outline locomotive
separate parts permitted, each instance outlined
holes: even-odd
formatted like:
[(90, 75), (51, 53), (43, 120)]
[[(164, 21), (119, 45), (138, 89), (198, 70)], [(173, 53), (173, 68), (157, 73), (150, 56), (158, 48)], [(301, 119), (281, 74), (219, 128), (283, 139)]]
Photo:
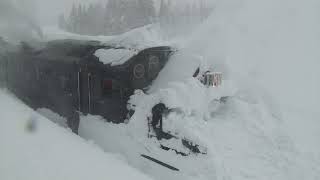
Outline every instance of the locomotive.
[[(109, 122), (118, 124), (126, 122), (135, 112), (129, 108), (129, 101), (138, 89), (147, 92), (153, 81), (164, 67), (175, 50), (168, 46), (149, 47), (144, 49), (138, 49), (108, 45), (102, 43), (98, 41), (76, 40), (67, 39), (50, 41), (36, 46), (32, 46), (23, 42), (19, 45), (12, 45), (0, 38), (0, 87), (5, 87), (13, 93), (25, 103), (33, 109), (46, 108), (66, 118), (68, 126), (73, 132), (77, 134), (80, 120), (79, 116), (88, 114), (101, 116)], [(160, 141), (174, 139), (180, 141), (183, 146), (190, 150), (190, 152), (198, 154), (206, 154), (206, 148), (199, 145), (191, 140), (179, 137), (169, 132), (163, 128), (163, 120), (168, 113), (176, 111), (174, 109), (170, 109), (164, 104), (160, 102), (154, 106), (150, 112), (152, 116), (148, 118), (148, 129), (153, 131), (147, 136), (151, 138), (155, 137)], [(194, 78), (198, 78), (205, 84), (210, 86), (214, 85), (218, 85), (222, 82), (216, 81), (216, 75), (209, 72), (203, 73), (198, 67), (193, 74)], [(164, 150), (173, 150), (178, 154), (184, 156), (189, 155), (173, 147), (169, 147), (160, 143), (160, 148)], [(223, 97), (217, 101), (223, 104), (226, 101), (227, 97)]]
[[(108, 121), (115, 123), (123, 123), (128, 117), (129, 112), (127, 108), (127, 102), (136, 89), (147, 89), (163, 67), (164, 67), (170, 56), (174, 52), (171, 47), (165, 46), (147, 48), (138, 50), (130, 48), (105, 45), (97, 41), (71, 40), (66, 39), (64, 40), (56, 40), (47, 42), (36, 48), (31, 46), (26, 43), (21, 43), (21, 45), (9, 48), (7, 43), (3, 40), (0, 41), (0, 84), (7, 88), (28, 105), (34, 109), (41, 108), (47, 108), (67, 118), (68, 126), (77, 134), (79, 123), (79, 115), (84, 114), (100, 115)], [(108, 52), (121, 51), (134, 52), (120, 63), (113, 63), (112, 59), (107, 63), (100, 60), (95, 54), (98, 50)]]

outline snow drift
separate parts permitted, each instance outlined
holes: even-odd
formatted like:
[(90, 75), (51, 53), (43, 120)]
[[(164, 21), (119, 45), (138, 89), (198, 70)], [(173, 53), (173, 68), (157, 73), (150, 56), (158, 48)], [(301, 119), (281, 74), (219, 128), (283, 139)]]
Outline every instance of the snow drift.
[(238, 88), (251, 89), (260, 96), (264, 98), (266, 102), (283, 116), (286, 126), (284, 130), (289, 132), (294, 137), (295, 141), (303, 151), (309, 151), (320, 152), (320, 145), (316, 137), (320, 135), (316, 127), (320, 125), (316, 120), (320, 118), (319, 104), (320, 96), (318, 92), (320, 91), (320, 82), (318, 79), (320, 75), (319, 67), (320, 51), (318, 50), (320, 46), (320, 24), (318, 11), (320, 6), (319, 2), (310, 0), (304, 1), (273, 0), (269, 1), (259, 0), (246, 0), (242, 1), (234, 0), (228, 0), (224, 1), (217, 1), (215, 11), (203, 26), (199, 28), (184, 46), (186, 51), (201, 55), (206, 59), (210, 59), (212, 64), (223, 64), (227, 68), (227, 72), (236, 83)]
[(57, 126), (24, 105), (18, 100), (13, 97), (3, 90), (0, 90), (0, 111), (1, 115), (0, 120), (0, 175), (0, 179), (7, 180), (41, 180), (45, 179), (50, 180), (57, 180), (66, 179), (70, 180), (91, 179), (140, 179), (150, 179), (127, 165), (126, 162), (114, 155), (104, 152), (92, 143), (83, 140), (75, 135), (70, 131)]
[[(136, 104), (136, 114), (131, 118), (127, 128), (133, 128), (136, 133), (132, 138), (142, 141), (144, 145), (153, 147), (151, 153), (163, 160), (174, 164), (182, 170), (181, 176), (176, 176), (172, 179), (183, 179), (187, 177), (198, 179), (319, 179), (320, 145), (317, 139), (319, 135), (319, 121), (320, 113), (318, 109), (320, 97), (318, 93), (320, 85), (317, 79), (320, 75), (318, 70), (320, 54), (318, 50), (320, 29), (317, 13), (319, 6), (317, 1), (301, 1), (224, 0), (216, 2), (215, 11), (208, 20), (186, 39), (174, 44), (179, 44), (180, 48), (154, 82), (148, 94), (139, 93), (134, 96)], [(173, 107), (178, 107), (184, 111), (183, 115), (177, 114), (169, 117), (169, 126), (174, 128), (184, 136), (195, 139), (208, 148), (207, 161), (198, 161), (196, 157), (192, 157), (188, 160), (168, 155), (174, 152), (160, 152), (156, 151), (157, 144), (150, 145), (146, 139), (147, 130), (142, 128), (146, 126), (146, 116), (150, 115), (150, 108), (160, 101), (165, 102)], [(232, 97), (230, 101), (220, 108), (218, 112), (210, 112), (211, 98), (219, 94), (214, 90), (207, 94), (205, 88), (197, 85), (189, 80), (195, 70), (198, 66), (223, 72), (230, 85), (222, 92), (228, 91)], [(90, 120), (86, 120), (86, 126), (82, 126), (83, 137), (93, 139), (104, 148), (102, 140), (111, 135), (106, 133), (94, 133), (95, 126), (90, 126)], [(136, 167), (143, 168), (135, 163), (131, 156), (125, 152), (127, 160)], [(161, 179), (155, 171), (144, 171), (157, 179)], [(192, 163), (192, 170), (187, 162)], [(132, 145), (139, 149), (140, 145)], [(106, 128), (111, 125), (105, 124)]]
[[(146, 174), (157, 179), (249, 179), (298, 180), (302, 179), (315, 180), (320, 179), (320, 145), (318, 141), (320, 125), (318, 121), (320, 117), (319, 106), (319, 70), (320, 48), (319, 2), (310, 0), (305, 1), (273, 0), (218, 0), (215, 4), (215, 10), (209, 19), (187, 38), (174, 44), (179, 44), (179, 51), (171, 59), (150, 88), (148, 94), (138, 91), (129, 102), (135, 105), (136, 112), (127, 124), (118, 125), (107, 123), (99, 117), (81, 117), (80, 135), (85, 139), (92, 140), (106, 151), (118, 154), (130, 164)], [(207, 148), (207, 155), (192, 155), (183, 158), (172, 151), (164, 151), (159, 148), (160, 143), (164, 143), (177, 145), (176, 142), (160, 142), (154, 139), (148, 139), (147, 118), (150, 114), (150, 110), (157, 102), (165, 102), (169, 107), (181, 109), (181, 113), (174, 113), (166, 118), (166, 127), (177, 132), (181, 136), (194, 140)], [(146, 31), (133, 31), (118, 37), (108, 37), (106, 41), (121, 46), (129, 44), (131, 48), (157, 44), (162, 41), (156, 30)], [(208, 89), (191, 77), (197, 67), (224, 72), (224, 87), (220, 89)], [(141, 160), (138, 155), (142, 153), (153, 156), (180, 169), (179, 173), (169, 171), (150, 162)], [(21, 107), (18, 102), (10, 106), (1, 108), (3, 114), (14, 121), (0, 121), (8, 127), (15, 125), (20, 116), (10, 114), (9, 107)], [(215, 99), (225, 95), (231, 96), (230, 100), (217, 108), (212, 107)], [(16, 149), (12, 152), (20, 159), (19, 143), (3, 141)], [(7, 128), (3, 128), (1, 139), (11, 133)], [(2, 149), (0, 155), (11, 157), (8, 149)], [(104, 177), (98, 166), (96, 174), (97, 179)], [(16, 166), (18, 159), (4, 160)], [(80, 152), (84, 155), (101, 154), (101, 152), (94, 153)], [(30, 152), (34, 152), (34, 146), (27, 146)], [(76, 168), (82, 164), (73, 159)], [(45, 128), (49, 135), (53, 128)], [(27, 151), (25, 157), (33, 157)], [(22, 169), (23, 165), (10, 170)], [(41, 135), (45, 136), (47, 132), (40, 131)], [(48, 137), (42, 143), (49, 142)], [(54, 136), (65, 136), (58, 133)], [(19, 139), (29, 138), (29, 135)], [(41, 161), (39, 157), (36, 162)]]

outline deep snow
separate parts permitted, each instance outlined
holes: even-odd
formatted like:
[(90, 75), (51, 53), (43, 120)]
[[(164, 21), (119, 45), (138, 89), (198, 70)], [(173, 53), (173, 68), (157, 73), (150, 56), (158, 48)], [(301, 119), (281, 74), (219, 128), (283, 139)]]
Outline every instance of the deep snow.
[[(92, 116), (82, 117), (80, 128), (80, 136), (97, 144), (107, 152), (115, 153), (129, 164), (155, 179), (249, 179), (298, 180), (302, 179), (315, 180), (320, 179), (320, 144), (318, 139), (320, 123), (319, 99), (320, 83), (319, 79), (320, 39), (319, 2), (315, 0), (300, 1), (296, 0), (216, 0), (215, 11), (207, 21), (184, 39), (170, 40), (170, 44), (178, 47), (178, 51), (173, 56), (150, 88), (147, 94), (139, 91), (131, 98), (130, 103), (135, 104), (136, 113), (127, 124), (118, 125), (107, 123), (99, 117)], [(153, 105), (161, 101), (169, 106), (180, 110), (166, 117), (166, 128), (207, 148), (207, 155), (192, 155), (185, 157), (177, 155), (172, 151), (164, 151), (159, 148), (159, 142), (154, 139), (148, 139), (147, 118)], [(149, 26), (142, 29), (137, 29), (118, 37), (80, 37), (55, 31), (47, 34), (47, 39), (52, 39), (65, 37), (97, 39), (113, 45), (141, 48), (168, 43), (164, 41), (158, 27)], [(191, 76), (199, 65), (203, 71), (208, 69), (224, 72), (223, 86), (219, 88), (207, 88)], [(140, 157), (141, 153), (157, 158), (180, 169), (180, 172), (173, 172)], [(2, 104), (1, 113), (15, 120), (19, 117)], [(224, 104), (216, 104), (215, 99), (225, 95), (233, 97)], [(15, 145), (12, 152), (5, 155), (10, 158), (18, 153), (21, 146)], [(178, 142), (167, 141), (162, 143), (171, 145), (186, 151)], [(86, 158), (94, 153), (82, 151), (77, 155)], [(17, 131), (16, 126), (8, 126), (3, 132)], [(19, 112), (20, 104), (15, 102), (11, 107)], [(8, 99), (7, 95), (2, 95), (1, 98)], [(25, 167), (16, 165), (18, 170)], [(100, 150), (98, 155), (92, 155), (98, 158), (101, 154)], [(94, 177), (101, 178), (98, 172)], [(8, 138), (0, 141), (7, 143)], [(51, 128), (44, 129), (50, 133)], [(51, 141), (59, 141), (53, 137)], [(18, 161), (10, 161), (14, 165)], [(12, 166), (12, 171), (18, 171)], [(0, 121), (7, 123), (12, 121)]]
[[(216, 8), (211, 17), (190, 36), (173, 44), (178, 46), (179, 51), (173, 56), (154, 82), (149, 91), (150, 95), (139, 93), (134, 97), (137, 104), (136, 113), (131, 119), (127, 126), (121, 127), (124, 132), (132, 132), (131, 138), (141, 141), (152, 147), (151, 154), (182, 169), (180, 176), (168, 177), (174, 179), (183, 179), (187, 176), (193, 179), (296, 179), (320, 179), (320, 144), (318, 140), (320, 123), (319, 96), (320, 85), (318, 80), (320, 76), (319, 67), (320, 50), (318, 52), (320, 28), (318, 12), (319, 5), (317, 1), (302, 1), (225, 0), (216, 2)], [(146, 118), (152, 106), (161, 100), (174, 107), (182, 109), (182, 114), (173, 114), (167, 118), (168, 127), (176, 130), (183, 136), (196, 140), (209, 149), (204, 161), (201, 156), (184, 158), (177, 156), (167, 155), (173, 152), (157, 152), (157, 142), (147, 144), (147, 130), (142, 128), (146, 126)], [(221, 92), (234, 97), (226, 104), (210, 111), (211, 103), (214, 97), (221, 96), (216, 90), (208, 90), (194, 82), (190, 77), (198, 66), (223, 72), (225, 81), (228, 86)], [(105, 148), (109, 150), (104, 140), (111, 135), (105, 130), (100, 131), (105, 133), (94, 133), (95, 126), (88, 117), (80, 132), (84, 138), (92, 139)], [(133, 166), (139, 167), (134, 159), (126, 152), (122, 152)], [(157, 172), (145, 170), (142, 165), (144, 171), (157, 179), (161, 179)], [(100, 124), (100, 129), (116, 128), (106, 122), (105, 127)], [(136, 142), (137, 149), (142, 148)]]
[(121, 179), (125, 180), (130, 179), (149, 179), (149, 178), (131, 167), (129, 167), (125, 161), (116, 155), (104, 152), (91, 142), (85, 141), (74, 134), (69, 130), (59, 127), (26, 106), (20, 101), (6, 91), (1, 89), (0, 92), (0, 105), (1, 109), (0, 124), (0, 180), (60, 180), (64, 179), (68, 180), (107, 179)]

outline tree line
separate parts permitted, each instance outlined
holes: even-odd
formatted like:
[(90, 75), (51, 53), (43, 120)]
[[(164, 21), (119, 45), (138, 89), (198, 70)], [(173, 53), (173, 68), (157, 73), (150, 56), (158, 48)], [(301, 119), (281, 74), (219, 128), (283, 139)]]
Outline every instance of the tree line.
[(153, 0), (108, 0), (107, 4), (97, 3), (92, 3), (88, 5), (78, 4), (73, 4), (71, 11), (68, 15), (60, 14), (58, 22), (60, 28), (69, 32), (86, 35), (113, 35), (123, 33), (135, 28), (147, 25), (153, 23), (160, 23), (162, 27), (171, 27), (185, 25), (193, 25), (202, 21), (208, 17), (212, 9), (205, 4), (203, 0), (196, 1), (192, 4), (174, 4), (169, 0), (161, 0), (160, 7), (157, 8)]

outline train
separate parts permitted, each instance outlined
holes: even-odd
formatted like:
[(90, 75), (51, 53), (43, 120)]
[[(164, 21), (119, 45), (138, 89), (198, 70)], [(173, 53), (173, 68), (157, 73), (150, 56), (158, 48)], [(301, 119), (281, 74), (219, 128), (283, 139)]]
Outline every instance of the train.
[[(130, 107), (130, 98), (135, 94), (136, 90), (141, 90), (147, 93), (153, 82), (157, 77), (160, 72), (166, 65), (170, 58), (177, 50), (169, 46), (163, 46), (149, 47), (137, 49), (126, 47), (107, 45), (97, 41), (68, 39), (56, 40), (31, 45), (27, 43), (23, 42), (13, 45), (0, 38), (0, 87), (5, 87), (22, 101), (33, 109), (46, 108), (54, 112), (67, 119), (67, 125), (74, 133), (78, 134), (80, 119), (80, 115), (97, 115), (103, 117), (106, 121), (118, 124), (127, 122), (135, 112)], [(178, 141), (192, 153), (201, 154), (206, 154), (206, 148), (199, 145), (191, 140), (177, 136), (171, 132), (166, 131), (163, 127), (163, 121), (168, 113), (175, 111), (171, 109), (161, 102), (152, 107), (151, 116), (147, 117), (149, 130), (148, 137), (151, 138), (155, 137), (159, 142), (174, 139)], [(202, 83), (208, 86), (219, 85), (221, 80), (217, 74), (213, 74), (198, 67), (190, 77), (198, 78)], [(190, 155), (173, 147), (169, 147), (160, 143), (160, 148), (167, 151), (171, 150), (182, 156)], [(225, 103), (228, 97), (223, 97), (217, 101), (221, 103)]]
[[(56, 40), (47, 42), (35, 47), (26, 43), (22, 43), (16, 46), (11, 46), (3, 40), (0, 41), (0, 80), (1, 86), (5, 87), (15, 94), (21, 100), (34, 109), (41, 108), (47, 108), (59, 114), (67, 119), (67, 124), (74, 133), (78, 133), (79, 121), (79, 115), (85, 115), (89, 114), (102, 116), (108, 121), (115, 123), (122, 123), (128, 118), (130, 112), (127, 108), (127, 102), (136, 89), (146, 90), (164, 66), (174, 51), (170, 46), (149, 47), (144, 49), (135, 49), (123, 47), (116, 47), (105, 45), (98, 41), (93, 41), (65, 39), (63, 40)], [(99, 50), (111, 55), (116, 51), (133, 52), (120, 63), (112, 63), (112, 56), (109, 63), (104, 62), (99, 59), (95, 53)]]

